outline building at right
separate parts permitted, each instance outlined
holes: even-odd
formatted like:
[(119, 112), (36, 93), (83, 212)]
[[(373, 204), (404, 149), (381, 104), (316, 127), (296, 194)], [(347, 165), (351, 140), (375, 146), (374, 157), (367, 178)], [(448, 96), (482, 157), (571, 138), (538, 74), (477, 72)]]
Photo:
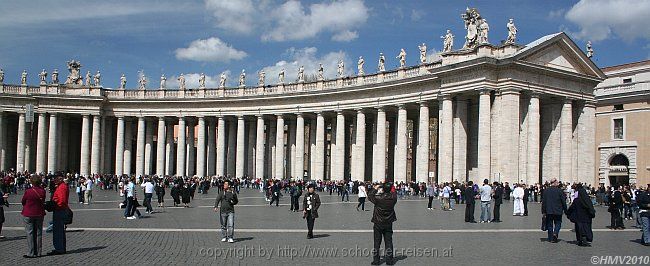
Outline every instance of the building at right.
[(634, 184), (643, 185), (650, 184), (650, 60), (602, 68), (602, 71), (607, 75), (607, 79), (598, 85), (594, 91), (596, 102), (596, 170), (598, 174), (598, 182), (607, 186)]

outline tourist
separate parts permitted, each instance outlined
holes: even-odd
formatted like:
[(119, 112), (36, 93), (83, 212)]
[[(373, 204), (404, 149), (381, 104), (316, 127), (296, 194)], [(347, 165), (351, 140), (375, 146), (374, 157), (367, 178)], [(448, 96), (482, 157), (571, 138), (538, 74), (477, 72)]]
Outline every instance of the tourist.
[(299, 211), (300, 207), (299, 206), (299, 199), (302, 193), (301, 189), (300, 188), (296, 183), (297, 182), (292, 181), (290, 184), (289, 193), (291, 200), (290, 207), (290, 211), (295, 212)]
[(180, 185), (177, 183), (175, 183), (171, 189), (170, 193), (173, 199), (173, 206), (176, 207), (181, 203), (180, 198), (181, 191), (180, 189)]
[(86, 187), (83, 183), (83, 179), (80, 180), (79, 179), (76, 185), (76, 192), (78, 196), (78, 200), (79, 204), (83, 204), (84, 203), (85, 191)]
[(595, 216), (595, 210), (588, 194), (581, 184), (577, 184), (575, 188), (579, 196), (574, 200), (569, 208), (568, 207), (567, 214), (568, 218), (575, 224), (575, 229), (576, 239), (579, 246), (590, 246), (590, 244), (593, 240), (592, 221)]
[(5, 221), (4, 210), (4, 206), (10, 207), (9, 206), (9, 204), (7, 200), (9, 195), (6, 193), (1, 189), (0, 190), (0, 240), (5, 239), (5, 238), (2, 234), (2, 228), (3, 224)]
[(85, 188), (86, 188), (84, 193), (85, 197), (85, 201), (84, 204), (88, 205), (92, 199), (93, 193), (92, 195), (92, 191), (94, 187), (94, 180), (92, 177), (88, 177), (85, 181), (84, 186), (85, 184)]
[(550, 187), (544, 190), (542, 197), (542, 203), (541, 210), (542, 214), (546, 216), (546, 230), (548, 235), (547, 240), (553, 243), (557, 243), (561, 226), (563, 213), (567, 209), (566, 200), (563, 191), (559, 187), (559, 182), (554, 177), (551, 181)]
[(26, 237), (28, 241), (28, 253), (22, 257), (26, 258), (35, 258), (41, 256), (42, 246), (42, 233), (44, 216), (46, 215), (44, 207), (46, 196), (46, 191), (41, 186), (41, 177), (37, 175), (32, 175), (30, 178), (31, 187), (25, 191), (21, 200), (23, 207), (21, 214), (24, 216), (25, 229)]
[(619, 229), (620, 230), (625, 229), (623, 222), (623, 219), (621, 215), (623, 207), (622, 189), (616, 189), (610, 196), (610, 204), (608, 208), (608, 212), (610, 212), (611, 216), (611, 220), (610, 229), (615, 230)]
[(308, 231), (307, 238), (310, 239), (314, 238), (313, 231), (315, 220), (318, 216), (318, 210), (321, 204), (319, 195), (315, 192), (315, 188), (314, 184), (309, 184), (307, 188), (307, 193), (303, 199), (303, 219), (306, 219), (307, 223)]
[(528, 216), (528, 203), (530, 199), (531, 195), (531, 189), (526, 186), (526, 185), (522, 183), (521, 186), (522, 187), (524, 191), (524, 195), (522, 199), (523, 206), (524, 212), (523, 211), (523, 216)]
[(365, 211), (365, 202), (367, 195), (365, 184), (366, 183), (363, 183), (359, 185), (358, 190), (358, 204), (356, 208), (357, 211), (359, 211), (359, 207), (361, 207), (361, 211)]
[(270, 189), (270, 190), (272, 194), (272, 198), (270, 202), (269, 206), (272, 206), (275, 201), (277, 208), (279, 205), (280, 189), (279, 182), (277, 181), (275, 181)]
[(162, 208), (164, 207), (164, 203), (165, 189), (164, 183), (162, 180), (156, 183), (155, 191), (157, 196), (158, 203), (158, 207)]
[[(142, 216), (137, 208), (139, 204), (137, 201), (137, 193), (135, 187), (135, 177), (127, 179), (127, 183), (125, 187), (125, 194), (127, 198), (127, 206), (125, 212), (125, 217), (130, 220), (139, 218)], [(138, 216), (136, 217), (135, 215), (137, 212)]]
[(433, 200), (435, 195), (435, 188), (433, 184), (431, 183), (429, 183), (426, 190), (426, 194), (428, 197), (428, 204), (427, 206), (428, 210), (433, 210), (432, 203)]
[(453, 210), (450, 206), (451, 187), (450, 187), (448, 182), (445, 182), (444, 185), (442, 192), (442, 205), (443, 210), (447, 211), (448, 210)]
[(234, 243), (234, 227), (235, 211), (234, 207), (238, 202), (237, 194), (233, 192), (231, 185), (231, 181), (225, 180), (223, 183), (223, 190), (219, 191), (216, 197), (214, 208), (215, 213), (220, 210), (220, 218), (222, 238), (221, 241), (224, 242)]
[(520, 184), (514, 184), (515, 188), (512, 193), (513, 199), (514, 197), (513, 208), (513, 216), (523, 216), (524, 213), (523, 198), (525, 196), (525, 192), (523, 188), (522, 188)]
[(479, 192), (480, 192), (481, 208), (481, 213), (480, 222), (483, 223), (487, 223), (491, 222), (490, 217), (490, 206), (492, 195), (492, 188), (489, 184), (489, 180), (488, 179), (484, 179), (484, 184), (480, 187)]
[(468, 181), (467, 186), (465, 189), (465, 193), (464, 194), (466, 207), (465, 212), (465, 222), (474, 223), (476, 223), (474, 216), (475, 205), (475, 201), (476, 193), (473, 187), (472, 188), (473, 183), (472, 181)]
[(387, 182), (382, 185), (378, 184), (373, 187), (368, 193), (368, 198), (374, 205), (373, 216), (371, 220), (373, 224), (374, 243), (372, 252), (373, 258), (372, 265), (380, 265), (380, 253), (379, 253), (382, 240), (382, 237), (384, 241), (385, 259), (387, 265), (391, 265), (396, 264), (393, 255), (393, 249), (392, 234), (393, 236), (392, 224), (397, 220), (394, 208), (397, 202), (397, 197), (396, 193), (391, 191), (391, 185)]
[(646, 246), (650, 246), (650, 183), (643, 191), (643, 187), (640, 187), (639, 191), (636, 197), (636, 201), (639, 208), (639, 216), (641, 220), (642, 228), (642, 232), (641, 243)]
[(341, 201), (349, 202), (349, 192), (345, 185), (341, 184), (341, 186), (339, 188), (341, 195), (342, 198)]
[(188, 208), (190, 207), (191, 191), (188, 184), (186, 183), (185, 182), (181, 189), (181, 193), (182, 203), (185, 205), (182, 207)]
[(154, 186), (148, 178), (146, 178), (144, 183), (140, 185), (144, 190), (144, 192), (145, 198), (143, 203), (146, 209), (145, 213), (149, 213), (149, 214), (153, 212), (153, 209), (151, 205), (151, 202), (154, 190)]
[(494, 189), (493, 197), (494, 199), (494, 205), (493, 218), (492, 222), (501, 222), (500, 217), (500, 206), (502, 203), (504, 190), (500, 183), (496, 182), (493, 183)]
[(46, 255), (58, 255), (66, 253), (66, 245), (65, 222), (67, 219), (69, 208), (68, 203), (69, 191), (67, 183), (62, 176), (57, 176), (54, 182), (56, 186), (56, 189), (51, 200), (56, 204), (53, 213), (53, 243), (54, 249)]

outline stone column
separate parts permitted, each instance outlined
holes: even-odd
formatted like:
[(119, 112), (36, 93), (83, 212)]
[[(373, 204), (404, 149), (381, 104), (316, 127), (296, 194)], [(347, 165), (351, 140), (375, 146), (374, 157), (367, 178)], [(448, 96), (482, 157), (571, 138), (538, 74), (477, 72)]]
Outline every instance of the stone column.
[[(58, 143), (56, 146), (57, 157), (55, 169), (60, 170), (66, 170), (70, 168), (68, 151), (69, 149), (68, 145), (70, 138), (69, 134), (70, 130), (69, 121), (66, 121), (65, 117), (62, 114), (57, 120), (57, 124), (56, 126), (57, 130), (55, 133), (56, 139)], [(48, 142), (49, 145), (49, 139)]]
[(6, 130), (6, 121), (4, 112), (0, 111), (0, 171), (6, 170), (7, 168), (7, 162), (6, 157), (7, 159), (6, 135), (7, 137)]
[(325, 144), (324, 140), (325, 134), (325, 123), (324, 118), (321, 112), (318, 112), (316, 119), (316, 135), (315, 137), (316, 141), (312, 157), (314, 169), (313, 168), (314, 173), (312, 179), (313, 180), (323, 180), (324, 176), (324, 160)]
[(491, 99), (490, 90), (484, 89), (480, 91), (479, 101), (478, 132), (478, 175), (479, 179), (491, 178), (491, 128)]
[(92, 139), (91, 142), (91, 155), (90, 174), (101, 174), (100, 165), (102, 151), (101, 148), (101, 118), (98, 114), (93, 117)]
[(58, 156), (57, 144), (58, 140), (57, 133), (58, 129), (57, 114), (51, 112), (49, 121), (48, 138), (48, 148), (47, 171), (52, 173), (57, 170)]
[(352, 178), (353, 181), (364, 181), (365, 175), (365, 153), (366, 131), (366, 126), (365, 115), (362, 109), (357, 109), (355, 133), (354, 153), (353, 160), (351, 163), (352, 169), (351, 168)]
[(286, 169), (285, 174), (289, 178), (295, 178), (295, 172), (294, 167), (295, 169), (296, 151), (296, 121), (289, 120), (287, 124), (288, 129), (287, 132), (287, 145), (286, 158), (287, 156), (286, 165)]
[(196, 172), (195, 171), (196, 163), (195, 159), (196, 159), (194, 151), (195, 141), (195, 126), (193, 121), (187, 126), (186, 143), (187, 148), (186, 153), (186, 162), (187, 160), (186, 169), (186, 175), (190, 177), (194, 176)]
[(305, 145), (305, 129), (304, 118), (302, 113), (298, 113), (296, 120), (296, 126), (295, 141), (296, 145), (295, 154), (295, 160), (294, 171), (293, 176), (300, 180), (304, 179), (304, 161), (305, 149), (304, 151)]
[(510, 90), (503, 90), (501, 96), (503, 100), (502, 105), (503, 110), (501, 120), (503, 130), (500, 135), (503, 144), (507, 144), (502, 147), (501, 159), (505, 181), (512, 183), (520, 182), (519, 175), (519, 151), (520, 113), (520, 92), (514, 88)]
[(144, 176), (144, 169), (145, 147), (145, 142), (146, 122), (144, 117), (138, 117), (137, 129), (136, 144), (136, 169), (135, 173), (137, 177)]
[(86, 177), (89, 175), (90, 151), (90, 133), (91, 135), (90, 128), (90, 115), (82, 115), (81, 141), (80, 162), (80, 175)]
[(283, 179), (285, 171), (284, 164), (285, 155), (284, 130), (284, 120), (282, 115), (277, 115), (276, 138), (276, 155), (275, 160), (276, 164), (275, 173), (275, 177), (279, 179)]
[(428, 182), (429, 166), (429, 148), (430, 144), (429, 127), (429, 108), (427, 102), (421, 102), (419, 111), (418, 140), (416, 154), (416, 181), (419, 183), (424, 182)]
[(395, 161), (394, 174), (394, 180), (396, 183), (401, 182), (406, 182), (406, 172), (407, 150), (407, 111), (404, 105), (400, 104), (398, 107), (397, 130), (396, 135), (395, 156), (394, 163)]
[(277, 121), (273, 120), (269, 120), (269, 129), (267, 134), (268, 142), (268, 158), (266, 163), (267, 165), (267, 170), (269, 178), (275, 178), (276, 160), (276, 145), (277, 125)]
[(246, 160), (245, 155), (245, 123), (244, 116), (241, 115), (237, 117), (237, 125), (236, 148), (236, 153), (235, 158), (236, 162), (235, 171), (235, 177), (240, 178), (244, 177), (245, 163)]
[(17, 141), (16, 164), (15, 168), (17, 172), (23, 172), (25, 169), (24, 161), (25, 162), (25, 144), (27, 136), (26, 135), (26, 128), (25, 113), (19, 113)]
[(597, 182), (595, 170), (595, 131), (596, 127), (595, 116), (596, 108), (594, 102), (585, 102), (581, 113), (578, 119), (580, 120), (578, 134), (581, 138), (578, 144), (578, 151), (579, 155), (578, 166), (573, 166), (578, 168), (579, 175), (577, 181), (586, 184), (593, 184)]
[(345, 117), (340, 109), (337, 113), (336, 122), (336, 126), (335, 139), (336, 145), (333, 149), (332, 156), (332, 172), (331, 176), (333, 181), (344, 180), (344, 176), (345, 150)]
[(256, 121), (246, 121), (246, 135), (247, 133), (246, 142), (246, 160), (245, 175), (251, 178), (255, 176), (255, 154), (256, 132)]
[(178, 132), (177, 149), (176, 172), (176, 176), (185, 176), (186, 170), (186, 124), (185, 117), (178, 117)]
[(528, 109), (528, 141), (527, 146), (527, 184), (531, 185), (540, 182), (540, 171), (539, 167), (540, 155), (540, 110), (539, 93), (532, 93), (531, 96)]
[(442, 95), (439, 113), (439, 133), (438, 176), (438, 183), (448, 182), (452, 182), (453, 158), (453, 103), (450, 95)]
[(133, 147), (132, 143), (133, 137), (133, 126), (129, 121), (125, 121), (124, 154), (124, 174), (128, 175), (132, 175), (133, 174), (132, 169), (132, 165)]
[(156, 160), (156, 175), (160, 177), (164, 176), (165, 172), (165, 158), (166, 154), (165, 149), (166, 144), (165, 117), (159, 117), (158, 120), (157, 141)]
[(36, 173), (45, 173), (47, 169), (47, 113), (39, 113), (38, 120), (37, 145), (36, 168)]
[(226, 142), (226, 135), (225, 122), (224, 117), (220, 116), (217, 123), (217, 132), (216, 163), (216, 176), (226, 176), (225, 167), (225, 162), (226, 150), (225, 146)]
[(174, 175), (174, 168), (176, 164), (174, 157), (175, 152), (174, 148), (174, 130), (175, 124), (172, 122), (167, 125), (166, 132), (166, 136), (165, 141), (166, 139), (165, 152), (165, 175), (169, 176)]
[[(467, 121), (467, 113), (468, 105), (467, 101), (460, 99), (456, 99), (455, 108), (455, 113), (453, 121), (453, 131), (454, 129), (453, 138), (453, 179), (462, 182), (467, 181), (467, 134), (468, 130)], [(478, 182), (475, 179), (474, 182)], [(482, 182), (478, 183), (482, 185)]]
[(151, 175), (153, 174), (152, 170), (153, 158), (153, 142), (154, 126), (153, 121), (147, 121), (145, 127), (145, 137), (144, 160), (144, 174), (147, 175)]
[(386, 125), (386, 116), (385, 111), (383, 107), (379, 107), (377, 113), (377, 117), (376, 126), (377, 130), (376, 134), (376, 148), (374, 152), (373, 178), (373, 182), (384, 182), (386, 177)]
[(561, 111), (560, 124), (560, 175), (559, 179), (563, 182), (573, 182), (575, 177), (572, 177), (572, 130), (573, 132), (572, 123), (572, 100), (568, 98), (564, 100)]
[(231, 176), (236, 176), (236, 148), (237, 130), (236, 125), (237, 125), (236, 121), (228, 121), (227, 124), (228, 124), (227, 129), (228, 130), (227, 137), (227, 158), (226, 165), (227, 163), (226, 170), (227, 174)]
[(257, 178), (264, 179), (264, 166), (265, 158), (264, 160), (265, 155), (264, 142), (264, 120), (262, 115), (258, 115), (257, 118), (256, 136), (255, 157), (255, 177)]
[(213, 120), (209, 120), (208, 123), (207, 142), (208, 142), (206, 151), (207, 155), (207, 176), (211, 176), (215, 175), (216, 157), (215, 159), (216, 152), (215, 154), (216, 142), (216, 134), (215, 123)]
[(200, 177), (206, 177), (206, 166), (205, 162), (206, 154), (205, 155), (206, 149), (206, 134), (205, 136), (206, 128), (205, 117), (198, 117), (197, 149), (197, 153), (196, 158), (197, 158), (196, 169), (196, 175)]
[(115, 175), (124, 175), (124, 156), (125, 128), (125, 124), (124, 117), (117, 117), (116, 143), (115, 168)]

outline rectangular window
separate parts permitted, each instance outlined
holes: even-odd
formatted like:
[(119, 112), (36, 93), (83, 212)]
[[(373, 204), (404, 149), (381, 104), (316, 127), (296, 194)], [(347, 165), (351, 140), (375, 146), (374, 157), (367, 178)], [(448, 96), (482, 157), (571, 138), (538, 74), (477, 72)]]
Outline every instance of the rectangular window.
[(613, 120), (614, 131), (613, 132), (613, 136), (615, 140), (620, 140), (624, 139), (624, 125), (623, 120), (622, 118), (618, 118)]
[(614, 110), (617, 111), (623, 110), (624, 108), (623, 104), (617, 104), (615, 105), (614, 106)]
[(632, 78), (624, 78), (623, 81), (624, 84), (629, 83), (633, 82), (632, 81)]

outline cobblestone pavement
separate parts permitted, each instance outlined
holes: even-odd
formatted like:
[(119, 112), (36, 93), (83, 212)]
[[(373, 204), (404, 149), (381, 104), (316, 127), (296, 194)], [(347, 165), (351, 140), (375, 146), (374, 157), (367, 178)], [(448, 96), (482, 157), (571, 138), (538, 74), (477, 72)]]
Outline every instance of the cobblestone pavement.
[[(349, 202), (341, 202), (340, 198), (321, 192), (322, 204), (316, 224), (316, 239), (306, 240), (306, 225), (300, 213), (289, 212), (288, 197), (282, 198), (280, 207), (270, 207), (257, 190), (243, 188), (236, 211), (235, 244), (221, 243), (217, 214), (212, 209), (215, 190), (206, 195), (196, 195), (191, 208), (166, 207), (137, 220), (127, 220), (122, 217), (123, 210), (118, 209), (119, 196), (114, 191), (94, 191), (96, 201), (89, 205), (70, 204), (75, 212), (74, 223), (67, 229), (68, 255), (23, 259), (27, 246), (20, 213), (20, 206), (15, 204), (5, 209), (6, 219), (2, 233), (8, 238), (0, 241), (0, 265), (73, 264), (132, 265), (136, 263), (246, 265), (305, 264), (327, 265), (356, 264), (368, 265), (371, 260), (372, 236), (371, 211), (356, 212), (356, 196), (352, 195)], [(529, 217), (512, 217), (512, 203), (506, 202), (501, 209), (503, 223), (473, 224), (463, 223), (464, 205), (457, 205), (455, 211), (442, 211), (435, 200), (435, 210), (426, 210), (426, 199), (410, 198), (398, 201), (397, 210), (398, 221), (394, 225), (394, 241), (399, 265), (429, 265), (441, 263), (463, 265), (480, 263), (490, 265), (527, 262), (531, 264), (591, 264), (592, 256), (647, 256), (649, 249), (639, 244), (640, 231), (633, 227), (633, 221), (626, 221), (627, 231), (612, 231), (606, 228), (609, 223), (609, 215), (604, 207), (597, 207), (597, 216), (594, 221), (595, 241), (592, 247), (578, 247), (574, 242), (573, 225), (565, 218), (559, 244), (545, 242), (546, 233), (540, 230), (539, 203), (529, 203)], [(51, 234), (43, 234), (43, 254), (52, 249)], [(20, 195), (11, 195), (10, 202), (19, 202)], [(476, 220), (480, 218), (480, 206), (476, 206)], [(372, 203), (366, 203), (366, 209), (372, 210)], [(71, 202), (76, 200), (76, 195), (70, 195)], [(46, 221), (52, 218), (48, 213)]]

